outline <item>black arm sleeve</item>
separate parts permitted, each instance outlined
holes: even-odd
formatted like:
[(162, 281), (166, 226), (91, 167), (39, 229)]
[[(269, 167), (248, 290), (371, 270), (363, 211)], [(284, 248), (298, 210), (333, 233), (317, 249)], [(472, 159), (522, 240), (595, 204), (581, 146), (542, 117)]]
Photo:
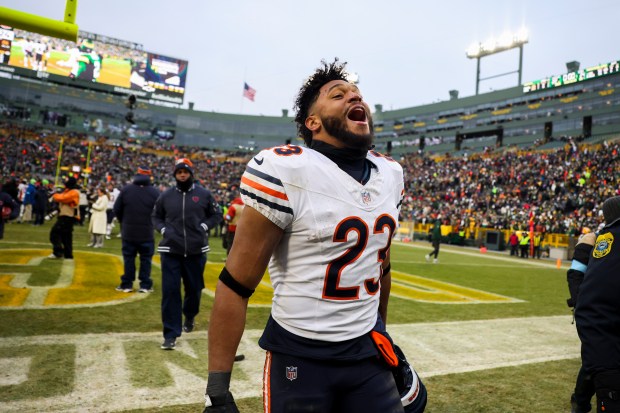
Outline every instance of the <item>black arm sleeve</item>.
[[(571, 267), (567, 273), (567, 279), (570, 297), (567, 301), (567, 306), (574, 308), (576, 304), (580, 286), (586, 273)], [(573, 257), (573, 261), (577, 261), (583, 265), (587, 266), (593, 247), (592, 245), (582, 243), (576, 245)]]

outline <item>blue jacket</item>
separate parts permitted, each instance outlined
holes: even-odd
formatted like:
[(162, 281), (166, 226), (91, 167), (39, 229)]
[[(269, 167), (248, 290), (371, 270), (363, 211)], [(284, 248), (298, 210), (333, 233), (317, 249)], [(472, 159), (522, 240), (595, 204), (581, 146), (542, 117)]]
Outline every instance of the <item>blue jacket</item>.
[(30, 205), (34, 204), (35, 200), (36, 186), (31, 183), (29, 183), (26, 189), (26, 191), (23, 200), (23, 204), (26, 205)]
[(146, 175), (136, 175), (132, 183), (127, 185), (122, 188), (113, 206), (114, 213), (121, 224), (122, 239), (131, 242), (154, 242), (153, 225), (151, 217), (155, 203), (160, 194), (159, 190), (151, 186), (150, 177)]
[(152, 215), (152, 219), (155, 229), (163, 235), (158, 247), (158, 252), (185, 256), (202, 254), (209, 251), (208, 238), (208, 230), (217, 226), (223, 219), (222, 213), (219, 206), (210, 192), (203, 188), (194, 184), (186, 193), (176, 187), (168, 189), (160, 195), (155, 204)]

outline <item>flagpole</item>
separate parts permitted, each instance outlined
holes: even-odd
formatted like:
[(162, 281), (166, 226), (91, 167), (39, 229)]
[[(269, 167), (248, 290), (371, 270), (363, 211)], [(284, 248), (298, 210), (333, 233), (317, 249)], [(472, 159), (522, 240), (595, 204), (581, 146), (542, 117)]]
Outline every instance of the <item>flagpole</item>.
[[(244, 94), (242, 93), (240, 105), (240, 114), (243, 114), (243, 108), (244, 98)], [(244, 73), (243, 77), (244, 87), (247, 82), (246, 80), (247, 72), (247, 67), (248, 66), (244, 67)]]

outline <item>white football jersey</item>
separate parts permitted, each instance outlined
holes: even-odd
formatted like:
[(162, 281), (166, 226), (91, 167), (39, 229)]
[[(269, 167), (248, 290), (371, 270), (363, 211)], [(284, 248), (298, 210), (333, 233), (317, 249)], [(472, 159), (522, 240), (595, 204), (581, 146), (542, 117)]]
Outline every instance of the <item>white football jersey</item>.
[(376, 152), (369, 152), (367, 158), (374, 164), (369, 181), (363, 186), (329, 159), (315, 150), (294, 145), (284, 145), (260, 151), (249, 163), (242, 177), (240, 189), (244, 203), (253, 208), (284, 230), (283, 237), (272, 256), (268, 268), (274, 290), (272, 317), (287, 331), (306, 338), (334, 342), (355, 338), (370, 331), (375, 324), (378, 312), (381, 266), (398, 223), (399, 212), (404, 190), (403, 172), (400, 164)]

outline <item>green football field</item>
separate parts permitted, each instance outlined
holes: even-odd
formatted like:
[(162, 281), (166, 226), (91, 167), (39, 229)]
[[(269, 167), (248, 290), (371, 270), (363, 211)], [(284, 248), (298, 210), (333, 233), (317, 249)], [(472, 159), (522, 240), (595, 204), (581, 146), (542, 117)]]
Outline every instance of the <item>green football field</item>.
[[(220, 239), (213, 236), (205, 276), (206, 285), (196, 331), (178, 338), (176, 352), (161, 351), (160, 290), (159, 256), (153, 262), (154, 294), (128, 294), (114, 291), (122, 272), (121, 243), (118, 227), (102, 249), (89, 249), (86, 227), (76, 227), (74, 234), (75, 259), (64, 261), (44, 258), (51, 252), (48, 236), (53, 220), (40, 227), (14, 223), (7, 224), (4, 239), (0, 241), (0, 368), (0, 410), (4, 412), (152, 412), (200, 412), (207, 374), (207, 327), (215, 282), (225, 258)], [(428, 388), (428, 413), (507, 412), (570, 412), (569, 399), (579, 365), (579, 342), (566, 301), (568, 293), (566, 279), (567, 261), (559, 268), (550, 260), (523, 260), (503, 254), (442, 245), (438, 264), (427, 263), (423, 256), (431, 250), (430, 243), (402, 243), (395, 240), (392, 250), (393, 281), (387, 329), (416, 369)], [(242, 412), (261, 412), (261, 383), (264, 353), (256, 343), (269, 313), (271, 289), (267, 276), (251, 300), (247, 326), (239, 350), (247, 359), (234, 365), (232, 389)]]
[[(131, 71), (131, 66), (128, 60), (106, 57), (104, 57), (101, 64), (101, 70), (97, 82), (112, 85), (123, 87), (131, 87), (130, 79)], [(68, 76), (71, 72), (71, 67), (68, 63), (71, 55), (67, 52), (55, 50), (51, 50), (46, 58), (47, 67), (45, 71), (62, 76)], [(32, 69), (32, 62), (26, 67), (24, 64), (24, 53), (21, 47), (15, 45), (11, 50), (10, 65)]]

